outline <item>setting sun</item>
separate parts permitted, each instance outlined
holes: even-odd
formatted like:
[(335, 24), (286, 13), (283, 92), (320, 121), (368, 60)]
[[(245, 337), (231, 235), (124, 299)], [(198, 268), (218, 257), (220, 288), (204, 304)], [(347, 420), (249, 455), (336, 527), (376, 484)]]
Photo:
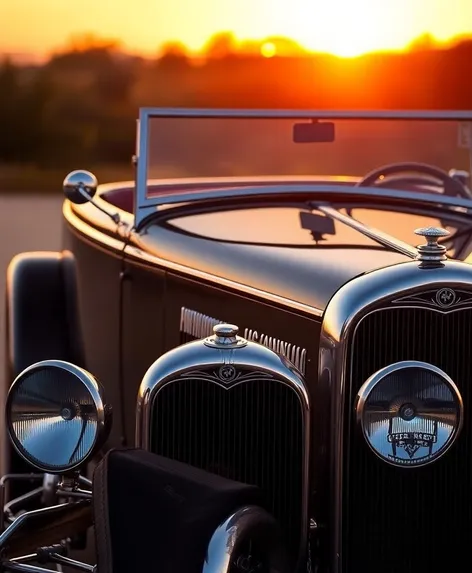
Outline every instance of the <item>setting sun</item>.
[(0, 41), (0, 52), (21, 53), (33, 53), (39, 56), (46, 56), (56, 49), (67, 45), (71, 36), (87, 32), (97, 36), (119, 40), (125, 49), (146, 55), (155, 55), (164, 43), (175, 40), (184, 44), (194, 53), (198, 53), (212, 35), (222, 31), (232, 32), (238, 41), (257, 40), (264, 46), (262, 55), (267, 57), (271, 37), (283, 37), (291, 39), (308, 50), (350, 57), (372, 51), (405, 49), (416, 37), (429, 33), (440, 41), (446, 41), (457, 35), (469, 35), (472, 31), (472, 2), (468, 0), (401, 0), (272, 0), (198, 0), (175, 0), (168, 2), (157, 0), (87, 0), (73, 4), (58, 0), (15, 0), (15, 2), (0, 2), (0, 21), (3, 25)]
[(275, 44), (272, 42), (267, 42), (263, 43), (260, 50), (263, 57), (268, 58), (274, 57), (276, 55), (277, 51)]
[[(294, 0), (290, 3), (292, 10), (286, 13), (282, 33), (297, 40), (305, 47), (314, 51), (325, 52), (344, 57), (351, 57), (378, 50), (404, 50), (416, 37), (429, 32), (442, 42), (457, 34), (472, 31), (472, 3), (468, 0), (449, 0), (446, 11), (442, 0), (331, 0), (323, 2), (314, 0)], [(280, 2), (273, 1), (276, 9)], [(280, 18), (282, 21), (282, 9), (280, 8)]]

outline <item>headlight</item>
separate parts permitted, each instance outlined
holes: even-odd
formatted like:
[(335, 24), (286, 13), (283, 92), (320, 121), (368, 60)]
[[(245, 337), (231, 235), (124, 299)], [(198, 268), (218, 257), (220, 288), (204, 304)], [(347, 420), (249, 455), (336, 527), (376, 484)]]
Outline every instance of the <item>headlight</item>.
[(103, 444), (108, 436), (111, 424), (111, 410), (104, 404), (101, 389), (95, 378), (85, 370), (67, 362), (56, 360), (48, 360), (31, 365), (17, 377), (10, 388), (6, 402), (6, 420), (8, 432), (14, 446), (20, 455), (29, 463), (40, 470), (50, 473), (63, 473), (77, 468), (93, 455)]
[(390, 365), (373, 374), (359, 390), (356, 407), (357, 419), (367, 443), (374, 453), (385, 461), (397, 466), (420, 466), (433, 461), (442, 456), (456, 440), (463, 423), (463, 403), (458, 389), (449, 376), (440, 369), (428, 363), (412, 361), (405, 361)]

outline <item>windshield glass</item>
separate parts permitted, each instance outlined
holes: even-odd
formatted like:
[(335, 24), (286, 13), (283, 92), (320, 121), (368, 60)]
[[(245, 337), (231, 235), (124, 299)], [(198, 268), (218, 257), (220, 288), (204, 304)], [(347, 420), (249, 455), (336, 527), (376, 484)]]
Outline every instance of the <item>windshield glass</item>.
[(374, 169), (391, 163), (406, 162), (426, 163), (447, 170), (453, 169), (470, 171), (468, 131), (470, 124), (458, 121), (414, 120), (343, 119), (311, 121), (310, 117), (297, 119), (275, 118), (254, 119), (236, 118), (149, 117), (148, 125), (147, 180), (178, 177), (204, 177), (303, 176), (307, 177), (346, 176), (362, 177)]

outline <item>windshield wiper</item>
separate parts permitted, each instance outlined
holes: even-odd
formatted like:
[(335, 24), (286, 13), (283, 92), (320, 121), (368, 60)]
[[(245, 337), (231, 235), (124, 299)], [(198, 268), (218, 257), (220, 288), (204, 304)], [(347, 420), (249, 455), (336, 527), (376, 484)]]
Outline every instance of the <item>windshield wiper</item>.
[(342, 223), (368, 237), (378, 243), (402, 254), (414, 260), (417, 255), (417, 250), (407, 243), (387, 234), (380, 230), (366, 225), (355, 219), (349, 215), (343, 214), (338, 210), (332, 206), (311, 202), (310, 205), (317, 210), (323, 213), (327, 216)]

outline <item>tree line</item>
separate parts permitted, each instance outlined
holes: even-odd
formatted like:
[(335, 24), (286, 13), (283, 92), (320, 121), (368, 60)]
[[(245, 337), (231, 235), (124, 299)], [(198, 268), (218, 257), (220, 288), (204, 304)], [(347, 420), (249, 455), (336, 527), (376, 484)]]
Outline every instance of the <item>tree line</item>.
[(263, 58), (257, 45), (246, 46), (243, 50), (235, 49), (230, 36), (221, 34), (211, 40), (203, 58), (191, 58), (180, 44), (169, 44), (158, 57), (151, 59), (128, 55), (115, 44), (105, 42), (71, 48), (55, 54), (44, 64), (36, 66), (16, 65), (6, 59), (0, 63), (0, 163), (27, 163), (48, 166), (76, 166), (81, 162), (128, 163), (133, 152), (137, 114), (140, 106), (226, 107), (337, 109), (472, 109), (472, 75), (469, 70), (472, 59), (472, 40), (463, 40), (448, 48), (438, 47), (421, 40), (405, 53), (377, 53), (346, 60), (327, 54), (308, 55), (294, 44), (282, 39), (273, 39), (288, 49), (277, 57)]

